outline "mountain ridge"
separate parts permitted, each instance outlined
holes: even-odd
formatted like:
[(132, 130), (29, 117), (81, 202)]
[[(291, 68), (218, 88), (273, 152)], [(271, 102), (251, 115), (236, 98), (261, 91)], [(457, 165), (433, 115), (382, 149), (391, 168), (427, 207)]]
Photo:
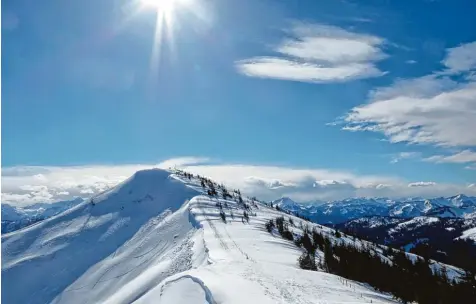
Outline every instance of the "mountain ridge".
[[(348, 280), (321, 267), (319, 271), (303, 271), (298, 263), (304, 249), (294, 242), (266, 231), (265, 224), (286, 217), (286, 225), (297, 240), (309, 229), (318, 232), (331, 243), (366, 249), (373, 254), (368, 256), (385, 263), (397, 263), (396, 256), (384, 256), (385, 249), (369, 242), (338, 234), (334, 229), (322, 226), (272, 208), (264, 203), (242, 196), (239, 190), (228, 189), (205, 178), (182, 172), (173, 173), (160, 170), (139, 173), (117, 186), (70, 209), (34, 225), (2, 236), (2, 301), (9, 303), (133, 303), (187, 303), (194, 302), (217, 303), (295, 303), (312, 302), (317, 298), (328, 303), (397, 303), (390, 294), (380, 292), (366, 284)], [(463, 269), (431, 260), (425, 266), (430, 273), (438, 273), (444, 270), (450, 280), (462, 280)], [(418, 256), (401, 252), (399, 256), (411, 264), (423, 261)], [(316, 248), (315, 259), (325, 261), (328, 253)], [(46, 281), (44, 273), (51, 275)]]
[(460, 194), (449, 197), (423, 198), (408, 198), (401, 200), (397, 200), (386, 198), (373, 197), (359, 198), (351, 198), (321, 203), (298, 203), (287, 197), (272, 201), (272, 204), (289, 211), (297, 213), (321, 224), (328, 223), (333, 224), (342, 223), (353, 219), (370, 216), (388, 216), (408, 218), (419, 216), (457, 217), (462, 218), (474, 216), (476, 213), (476, 197), (467, 196), (463, 194)]

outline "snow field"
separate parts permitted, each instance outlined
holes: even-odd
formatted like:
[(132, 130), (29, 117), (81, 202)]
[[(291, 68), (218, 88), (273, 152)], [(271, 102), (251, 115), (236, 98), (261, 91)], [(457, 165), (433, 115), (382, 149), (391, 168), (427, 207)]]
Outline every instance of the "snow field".
[[(199, 303), (371, 303), (394, 303), (389, 296), (376, 292), (362, 284), (351, 282), (346, 283), (339, 277), (328, 273), (305, 271), (297, 268), (297, 260), (302, 251), (293, 244), (264, 230), (264, 222), (282, 214), (274, 210), (263, 207), (251, 211), (257, 216), (250, 216), (250, 224), (241, 223), (242, 211), (236, 202), (202, 196), (196, 196), (189, 203), (191, 212), (203, 228), (204, 245), (208, 251), (210, 264), (206, 263), (167, 279), (139, 299), (135, 303), (152, 303), (159, 298), (159, 304), (166, 300), (170, 303), (181, 303), (191, 295), (196, 295)], [(227, 223), (222, 222), (216, 205), (217, 201), (228, 205), (224, 209), (227, 216)], [(230, 218), (233, 211), (234, 219)], [(174, 288), (175, 283), (180, 285)]]
[[(139, 172), (118, 186), (63, 213), (37, 224), (2, 237), (2, 302), (8, 303), (237, 303), (395, 303), (391, 296), (377, 292), (363, 284), (320, 271), (306, 271), (298, 268), (297, 260), (303, 251), (294, 244), (266, 231), (264, 225), (268, 221), (284, 214), (262, 204), (251, 208), (249, 223), (243, 222), (243, 206), (236, 202), (202, 195), (203, 190), (198, 179), (186, 179), (162, 170), (153, 169)], [(285, 219), (293, 218), (296, 227), (290, 227), (295, 234), (302, 234), (301, 223), (314, 227), (335, 241), (352, 243), (361, 247), (365, 242), (348, 237), (334, 238), (332, 229), (307, 222), (290, 215), (284, 215)], [(226, 223), (221, 220), (218, 203), (222, 205), (226, 216)], [(383, 259), (382, 250), (377, 248), (377, 252)]]

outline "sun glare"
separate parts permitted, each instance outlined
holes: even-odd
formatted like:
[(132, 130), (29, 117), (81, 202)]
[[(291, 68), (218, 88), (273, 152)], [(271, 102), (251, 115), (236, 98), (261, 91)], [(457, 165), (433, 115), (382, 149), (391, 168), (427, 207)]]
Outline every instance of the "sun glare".
[(165, 14), (171, 13), (174, 10), (175, 6), (179, 0), (141, 0), (142, 3), (146, 6), (152, 7), (156, 9), (158, 12), (162, 12)]
[[(153, 84), (158, 77), (161, 53), (165, 46), (170, 55), (168, 59), (174, 60), (175, 52), (174, 34), (177, 34), (174, 28), (179, 22), (194, 22), (199, 21), (205, 24), (209, 22), (209, 16), (201, 0), (132, 0), (136, 5), (136, 12), (155, 12), (155, 30), (150, 62), (151, 73), (150, 78)], [(191, 15), (196, 20), (189, 19)], [(183, 18), (187, 15), (187, 19)]]

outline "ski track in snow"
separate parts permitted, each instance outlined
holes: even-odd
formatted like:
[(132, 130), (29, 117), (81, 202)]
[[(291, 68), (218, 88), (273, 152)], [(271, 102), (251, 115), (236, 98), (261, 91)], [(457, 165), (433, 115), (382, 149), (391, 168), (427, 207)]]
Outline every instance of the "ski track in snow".
[(202, 211), (203, 216), (212, 230), (215, 237), (220, 243), (221, 247), (225, 250), (228, 251), (229, 249), (228, 245), (224, 242), (222, 237), (218, 231), (212, 220), (207, 216), (205, 210), (201, 207), (198, 208)]
[[(205, 295), (205, 299), (207, 303), (212, 304), (216, 304), (216, 303), (213, 298), (213, 296), (211, 292), (205, 284), (204, 282), (197, 278), (193, 276), (189, 275), (184, 275), (178, 278), (167, 282), (162, 286), (161, 291), (161, 297), (163, 297), (164, 293), (168, 287), (169, 289), (171, 284), (176, 284), (181, 281), (188, 279), (190, 280), (197, 285), (204, 291)], [(193, 299), (196, 300), (198, 299)]]

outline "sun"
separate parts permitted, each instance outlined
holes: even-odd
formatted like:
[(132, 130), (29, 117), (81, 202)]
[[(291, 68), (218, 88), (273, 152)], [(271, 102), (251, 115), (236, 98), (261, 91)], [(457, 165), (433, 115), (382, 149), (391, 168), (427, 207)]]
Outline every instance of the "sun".
[[(143, 12), (147, 22), (151, 21), (151, 15), (154, 15), (155, 23), (155, 27), (150, 62), (151, 78), (152, 82), (157, 81), (161, 59), (161, 54), (162, 50), (166, 50), (169, 59), (174, 60), (176, 54), (174, 38), (174, 35), (178, 34), (179, 27), (175, 27), (181, 22), (196, 22), (197, 20), (209, 24), (207, 11), (203, 6), (203, 0), (130, 0), (134, 7), (132, 15), (139, 16)], [(190, 19), (189, 17), (195, 17), (195, 20)]]
[(141, 0), (141, 1), (143, 5), (155, 8), (157, 11), (166, 14), (170, 14), (174, 9), (176, 5), (179, 0)]

